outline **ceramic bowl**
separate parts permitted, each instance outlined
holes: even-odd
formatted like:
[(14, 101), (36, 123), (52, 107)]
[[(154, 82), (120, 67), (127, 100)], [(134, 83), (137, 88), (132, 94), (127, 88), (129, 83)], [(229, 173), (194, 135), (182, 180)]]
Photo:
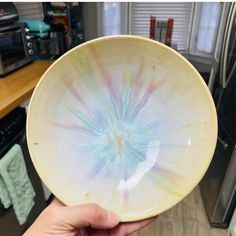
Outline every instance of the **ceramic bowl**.
[(73, 205), (87, 203), (96, 203), (117, 213), (123, 221), (134, 221), (150, 217), (159, 214), (175, 205), (185, 197), (199, 182), (207, 169), (212, 158), (215, 147), (217, 134), (217, 123), (215, 107), (210, 93), (202, 78), (192, 65), (177, 52), (166, 46), (152, 40), (134, 36), (113, 36), (101, 38), (87, 42), (71, 50), (55, 62), (45, 73), (35, 89), (30, 103), (27, 124), (28, 144), (32, 160), (39, 175), (55, 196), (67, 205)]

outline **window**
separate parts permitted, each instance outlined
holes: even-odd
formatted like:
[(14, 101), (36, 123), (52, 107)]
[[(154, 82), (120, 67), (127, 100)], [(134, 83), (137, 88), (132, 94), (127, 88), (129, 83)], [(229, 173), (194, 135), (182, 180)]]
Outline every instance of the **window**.
[(109, 35), (114, 35), (121, 34), (121, 8), (120, 3), (114, 2), (104, 2), (103, 5), (104, 14), (103, 15), (103, 34), (104, 36)]
[(204, 2), (206, 3), (201, 3), (200, 18), (198, 27), (197, 36), (196, 50), (207, 53), (212, 53), (215, 45), (216, 39), (216, 35), (218, 28), (220, 18), (221, 8), (222, 6), (220, 2), (214, 3)]
[(187, 50), (190, 35), (191, 21), (192, 14), (193, 8), (193, 3), (189, 2), (156, 2), (131, 2), (130, 5), (129, 19), (130, 23), (129, 29), (129, 33), (134, 35), (138, 35), (146, 37), (149, 37), (149, 21), (151, 15), (155, 17), (160, 20), (166, 20), (169, 18), (174, 18), (174, 26), (173, 30), (172, 43), (176, 43), (178, 50)]
[(172, 39), (172, 43), (177, 45), (177, 49), (187, 55), (199, 56), (206, 59), (209, 64), (215, 49), (217, 35), (223, 7), (221, 2), (204, 2), (200, 3), (186, 2), (132, 2), (128, 3), (118, 2), (105, 2), (103, 5), (103, 35), (111, 35), (124, 33), (128, 34), (137, 35), (149, 38), (150, 16), (154, 16), (160, 20), (166, 20), (169, 18), (174, 18), (174, 22)]

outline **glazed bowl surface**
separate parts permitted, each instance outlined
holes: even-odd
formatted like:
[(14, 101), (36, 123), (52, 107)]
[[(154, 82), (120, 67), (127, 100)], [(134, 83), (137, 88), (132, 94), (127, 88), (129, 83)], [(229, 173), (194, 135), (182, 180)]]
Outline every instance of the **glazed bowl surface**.
[(155, 41), (135, 36), (112, 36), (97, 39), (87, 42), (71, 50), (55, 62), (46, 72), (38, 84), (32, 96), (29, 108), (27, 122), (27, 138), (31, 157), (36, 169), (43, 181), (57, 198), (67, 205), (73, 205), (87, 203), (96, 203), (117, 213), (123, 221), (134, 221), (157, 215), (170, 208), (183, 199), (199, 182), (208, 168), (215, 148), (217, 133), (217, 123), (215, 107), (210, 93), (202, 78), (192, 65), (183, 57), (172, 49)]

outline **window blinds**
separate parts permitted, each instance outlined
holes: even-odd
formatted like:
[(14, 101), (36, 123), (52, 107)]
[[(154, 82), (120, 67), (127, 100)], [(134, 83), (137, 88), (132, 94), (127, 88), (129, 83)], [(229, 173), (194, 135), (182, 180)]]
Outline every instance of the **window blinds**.
[(41, 21), (44, 17), (42, 3), (38, 2), (14, 2), (14, 4), (16, 7), (18, 12), (19, 18), (36, 19), (40, 19)]
[(193, 3), (191, 2), (182, 2), (184, 3), (178, 2), (131, 2), (129, 6), (129, 33), (134, 35), (138, 35), (146, 37), (149, 37), (149, 25), (151, 15), (155, 17), (160, 20), (166, 20), (169, 18), (174, 18), (174, 23), (172, 39), (172, 43), (176, 43), (179, 50), (186, 50), (188, 47), (188, 39), (189, 41), (191, 23)]

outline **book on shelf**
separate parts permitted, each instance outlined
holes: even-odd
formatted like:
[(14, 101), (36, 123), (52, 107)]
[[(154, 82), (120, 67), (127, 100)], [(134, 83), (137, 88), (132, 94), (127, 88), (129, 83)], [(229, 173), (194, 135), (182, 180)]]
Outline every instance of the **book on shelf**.
[(174, 19), (172, 18), (167, 19), (169, 20), (160, 20), (153, 16), (151, 16), (150, 19), (150, 36), (149, 34), (150, 39), (153, 39), (160, 42), (165, 44), (169, 46), (171, 46), (172, 35), (173, 29)]
[(173, 27), (174, 20), (175, 19), (171, 18), (169, 20), (168, 18), (167, 25), (166, 40), (166, 45), (171, 46), (171, 41), (172, 37)]
[(154, 40), (159, 41), (161, 40), (161, 21), (157, 20), (156, 22), (155, 35)]
[(164, 44), (166, 43), (166, 39), (167, 27), (167, 22), (163, 20), (161, 22), (161, 29), (160, 42)]
[(150, 33), (149, 38), (151, 39), (155, 39), (155, 33), (156, 21), (156, 17), (152, 17), (151, 15), (150, 20)]

